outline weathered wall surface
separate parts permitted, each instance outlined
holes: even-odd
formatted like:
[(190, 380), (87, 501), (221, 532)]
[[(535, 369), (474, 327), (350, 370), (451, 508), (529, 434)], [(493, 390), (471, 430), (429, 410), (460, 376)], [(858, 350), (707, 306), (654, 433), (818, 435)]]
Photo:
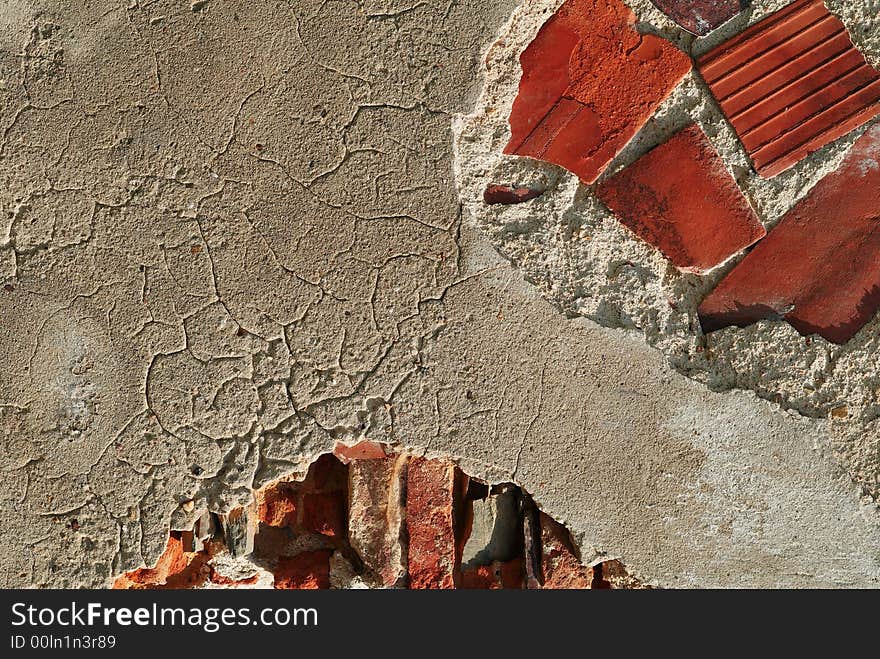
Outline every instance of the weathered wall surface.
[(220, 2), (108, 0), (101, 2), (6, 2), (0, 16), (0, 342), (0, 391), (2, 584), (9, 586), (106, 586), (122, 571), (157, 561), (170, 527), (185, 528), (207, 507), (222, 512), (249, 499), (252, 488), (304, 466), (338, 442), (365, 438), (456, 458), (471, 475), (522, 484), (541, 507), (571, 528), (586, 560), (621, 556), (637, 578), (660, 586), (877, 586), (880, 581), (880, 518), (830, 456), (830, 431), (741, 392), (717, 394), (677, 373), (638, 336), (565, 317), (543, 300), (474, 232), (460, 208), (452, 168), (452, 117), (470, 109), (479, 91), (479, 55), (514, 7), (512, 2)]

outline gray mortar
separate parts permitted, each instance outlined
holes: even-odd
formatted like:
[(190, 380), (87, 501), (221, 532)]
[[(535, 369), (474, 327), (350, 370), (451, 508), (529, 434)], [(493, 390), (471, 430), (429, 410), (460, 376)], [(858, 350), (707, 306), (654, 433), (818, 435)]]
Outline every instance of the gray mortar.
[[(632, 235), (574, 175), (556, 166), (526, 158), (503, 156), (502, 151), (510, 136), (507, 120), (520, 81), (519, 55), (561, 1), (529, 0), (519, 6), (484, 59), (485, 88), (474, 112), (456, 121), (456, 175), (464, 205), (494, 246), (569, 317), (583, 316), (603, 325), (638, 332), (680, 372), (707, 385), (713, 391), (744, 389), (811, 418), (826, 418), (835, 410), (836, 445), (841, 461), (868, 495), (880, 495), (880, 372), (877, 356), (880, 342), (880, 316), (874, 318), (846, 346), (837, 346), (817, 336), (804, 338), (783, 321), (764, 321), (744, 329), (728, 328), (703, 337), (695, 310), (703, 298), (742, 256), (738, 255), (703, 276), (678, 272), (654, 249)], [(691, 72), (602, 176), (606, 179), (694, 120), (702, 126), (768, 230), (825, 175), (834, 170), (865, 127), (819, 151), (786, 172), (769, 180), (755, 174), (734, 132), (696, 71)], [(647, 0), (627, 0), (638, 18), (637, 29), (669, 39), (696, 57), (786, 4), (788, 0), (756, 1), (749, 10), (700, 40), (680, 29)], [(827, 6), (845, 22), (855, 42), (873, 64), (880, 64), (880, 2), (829, 0)], [(543, 196), (526, 204), (507, 206), (483, 204), (482, 192), (488, 182), (536, 186), (547, 190)]]

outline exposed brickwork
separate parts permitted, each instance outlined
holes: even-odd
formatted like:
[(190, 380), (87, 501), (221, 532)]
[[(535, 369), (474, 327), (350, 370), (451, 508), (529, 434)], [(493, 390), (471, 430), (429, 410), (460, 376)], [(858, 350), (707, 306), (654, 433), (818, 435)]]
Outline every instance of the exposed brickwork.
[(308, 531), (322, 534), (334, 538), (343, 538), (346, 533), (346, 512), (345, 493), (341, 490), (336, 492), (324, 493), (307, 493), (303, 495), (301, 523), (302, 527)]
[(257, 583), (258, 579), (258, 575), (242, 579), (233, 579), (223, 575), (211, 566), (208, 581), (213, 585), (227, 588), (238, 587), (251, 586)]
[(745, 326), (762, 319), (784, 318), (803, 334), (817, 333), (834, 343), (843, 344), (853, 337), (880, 307), (880, 150), (880, 125), (875, 125), (857, 141), (838, 170), (819, 182), (812, 191), (783, 218), (778, 225), (705, 299), (699, 309), (703, 330), (709, 332), (730, 325)]
[(533, 157), (560, 165), (579, 176), (586, 183), (593, 183), (691, 68), (691, 59), (667, 41), (652, 35), (641, 35), (634, 29), (635, 15), (619, 0), (568, 0), (547, 22), (521, 56), (523, 74), (518, 95), (509, 119), (512, 137), (504, 153)]
[(598, 187), (597, 193), (626, 226), (642, 239), (660, 249), (673, 265), (684, 271), (703, 272), (716, 266), (763, 237), (766, 231), (723, 162), (699, 126), (692, 124)]
[[(694, 123), (597, 186), (595, 194), (640, 238), (659, 249), (672, 265), (685, 272), (703, 274), (763, 240), (700, 306), (699, 313), (704, 333), (733, 324), (743, 326), (761, 319), (786, 319), (803, 334), (817, 333), (833, 343), (846, 343), (875, 313), (880, 305), (875, 224), (878, 206), (873, 129), (854, 149), (840, 170), (820, 183), (807, 199), (789, 212), (767, 240), (763, 224), (702, 130)], [(636, 34), (631, 13), (616, 0), (568, 0), (546, 23), (521, 55), (522, 81), (509, 119), (512, 137), (504, 153), (531, 156), (562, 165), (591, 185), (617, 152), (644, 123), (688, 69), (687, 58), (660, 38)], [(843, 23), (819, 0), (796, 0), (699, 58), (699, 69), (761, 175), (771, 177), (880, 114), (880, 75), (854, 45)], [(656, 6), (688, 30), (702, 35), (738, 14), (749, 3), (736, 0), (653, 0)], [(515, 203), (526, 198), (529, 191), (490, 185), (483, 196), (486, 203)]]
[(347, 446), (338, 442), (334, 450), (334, 456), (344, 464), (348, 464), (354, 461), (362, 460), (381, 459), (387, 457), (387, 453), (383, 445), (375, 442), (363, 441), (353, 446)]
[(272, 527), (282, 527), (296, 525), (298, 518), (299, 506), (297, 505), (299, 497), (298, 486), (285, 482), (280, 482), (263, 489), (256, 494), (256, 503), (257, 515), (262, 522)]
[(812, 153), (880, 114), (880, 75), (854, 46), (842, 22), (827, 10), (822, 0), (798, 0), (700, 58), (699, 69), (735, 129), (760, 175), (770, 177), (784, 171)]
[(462, 572), (461, 588), (468, 589), (523, 589), (524, 577), (524, 570), (523, 559), (517, 558), (506, 562), (496, 561), (486, 565)]
[[(490, 486), (471, 480), (450, 462), (390, 453), (383, 446), (381, 459), (375, 446), (359, 446), (360, 459), (346, 452), (347, 466), (330, 454), (319, 458), (302, 481), (281, 481), (255, 492), (253, 505), (221, 516), (203, 515), (191, 535), (199, 549), (185, 552), (185, 532), (172, 532), (166, 550), (155, 567), (131, 571), (119, 577), (113, 587), (130, 589), (256, 586), (264, 574), (276, 589), (324, 589), (358, 584), (379, 588), (464, 588), (468, 589), (571, 588), (613, 587), (596, 579), (592, 569), (581, 564), (566, 529), (535, 509), (535, 542), (528, 541), (524, 512), (532, 500), (512, 484)], [(341, 474), (346, 477), (347, 507), (347, 538), (320, 532), (338, 526), (334, 508), (323, 508), (331, 521), (303, 523), (299, 512), (308, 496), (336, 491)], [(236, 555), (228, 543), (252, 547), (251, 553), (220, 570), (215, 560)], [(608, 573), (619, 575), (615, 587), (628, 587), (623, 566), (611, 567)], [(231, 521), (253, 537), (225, 537)], [(469, 563), (462, 566), (462, 550), (469, 541)], [(537, 551), (535, 567), (530, 568), (530, 548)], [(203, 537), (206, 529), (213, 529), (214, 537)], [(539, 575), (529, 586), (529, 572)]]

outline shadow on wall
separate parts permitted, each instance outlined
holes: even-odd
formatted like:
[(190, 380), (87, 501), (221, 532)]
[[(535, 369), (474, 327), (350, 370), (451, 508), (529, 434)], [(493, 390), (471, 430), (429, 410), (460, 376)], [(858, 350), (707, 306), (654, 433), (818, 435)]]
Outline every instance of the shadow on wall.
[(115, 589), (256, 588), (299, 589), (353, 588), (396, 588), (557, 589), (644, 588), (615, 560), (591, 567), (583, 566), (567, 529), (537, 509), (529, 495), (513, 484), (487, 485), (465, 475), (452, 462), (390, 453), (380, 444), (364, 442), (352, 447), (338, 445), (335, 451), (315, 460), (303, 481), (281, 480), (255, 492), (252, 504), (223, 515), (205, 512), (190, 531), (173, 531), (156, 567), (128, 571), (114, 582)]

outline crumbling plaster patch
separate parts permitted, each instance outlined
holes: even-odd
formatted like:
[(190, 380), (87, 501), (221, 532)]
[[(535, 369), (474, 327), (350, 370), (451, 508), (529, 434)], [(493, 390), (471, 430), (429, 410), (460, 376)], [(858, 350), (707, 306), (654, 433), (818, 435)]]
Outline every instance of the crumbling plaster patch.
[(186, 529), (206, 507), (222, 513), (245, 502), (254, 487), (305, 466), (337, 441), (370, 438), (427, 453), (453, 455), (476, 477), (522, 482), (544, 509), (573, 528), (586, 557), (623, 556), (636, 575), (653, 584), (689, 586), (878, 585), (878, 519), (826, 454), (832, 438), (825, 422), (809, 424), (745, 393), (715, 394), (670, 369), (642, 339), (583, 320), (568, 320), (543, 301), (463, 221), (452, 171), (452, 114), (468, 111), (478, 92), (479, 53), (514, 7), (511, 2), (318, 2), (191, 3), (172, 0), (80, 3), (35, 1), (8, 5), (0, 50), (0, 237), (0, 389), (2, 585), (10, 586), (105, 586), (122, 571), (157, 561), (172, 527)]

